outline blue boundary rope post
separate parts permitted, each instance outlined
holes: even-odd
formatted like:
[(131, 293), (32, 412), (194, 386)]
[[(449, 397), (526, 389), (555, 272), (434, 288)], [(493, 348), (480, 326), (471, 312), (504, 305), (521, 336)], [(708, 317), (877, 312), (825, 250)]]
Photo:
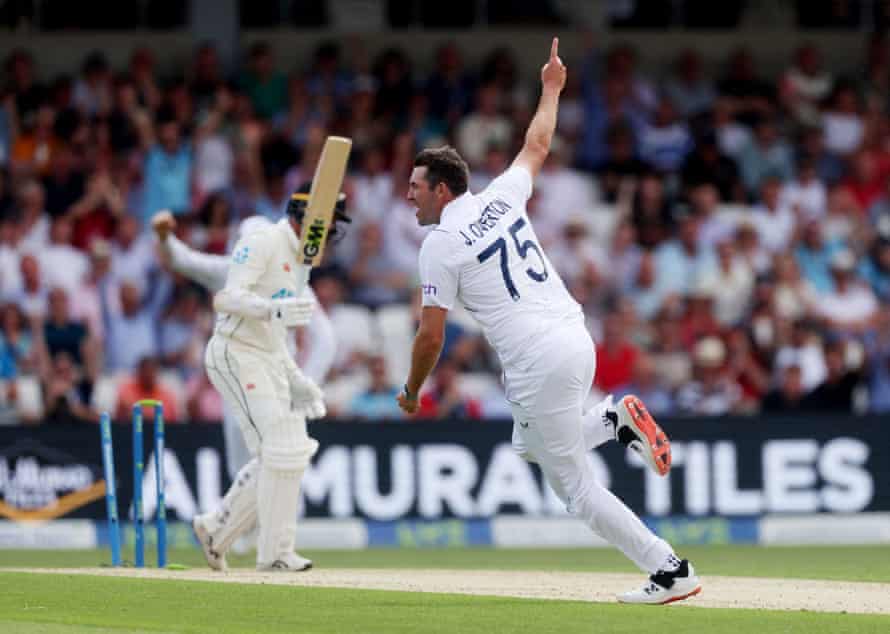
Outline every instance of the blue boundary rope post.
[(163, 405), (160, 401), (155, 406), (155, 419), (154, 423), (155, 445), (154, 451), (156, 479), (157, 505), (156, 516), (157, 562), (158, 568), (164, 568), (166, 564), (166, 518), (164, 464), (165, 434), (163, 412)]
[(121, 566), (121, 550), (120, 531), (116, 492), (116, 481), (110, 416), (106, 413), (102, 413), (100, 420), (101, 444), (105, 486), (108, 536), (110, 541), (112, 566)]
[(133, 406), (132, 419), (133, 477), (133, 516), (135, 528), (135, 567), (144, 567), (144, 552), (145, 548), (144, 537), (144, 524), (142, 491), (143, 469), (143, 431), (142, 400)]

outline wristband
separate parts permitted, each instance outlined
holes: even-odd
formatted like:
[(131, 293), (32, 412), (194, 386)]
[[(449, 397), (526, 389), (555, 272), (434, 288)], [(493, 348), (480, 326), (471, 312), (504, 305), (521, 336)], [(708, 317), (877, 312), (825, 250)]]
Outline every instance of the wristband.
[(403, 395), (406, 400), (411, 401), (416, 401), (418, 397), (417, 393), (411, 393), (408, 388), (406, 383), (403, 387)]

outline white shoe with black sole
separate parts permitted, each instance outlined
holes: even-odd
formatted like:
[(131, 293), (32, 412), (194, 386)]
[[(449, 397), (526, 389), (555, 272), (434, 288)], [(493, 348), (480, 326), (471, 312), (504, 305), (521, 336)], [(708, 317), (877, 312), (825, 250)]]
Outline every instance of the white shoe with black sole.
[(295, 553), (291, 553), (269, 563), (261, 564), (257, 564), (257, 571), (280, 572), (299, 572), (308, 570), (313, 567), (313, 561), (302, 557)]
[(225, 553), (220, 553), (214, 549), (213, 538), (207, 528), (204, 516), (198, 515), (193, 519), (192, 526), (195, 536), (201, 547), (208, 565), (213, 569), (219, 571), (226, 571), (228, 568)]
[(700, 593), (702, 588), (700, 580), (695, 574), (693, 566), (686, 560), (682, 560), (676, 571), (660, 571), (650, 576), (648, 583), (640, 589), (618, 595), (618, 601), (622, 603), (635, 604), (661, 605), (683, 600), (691, 597)]

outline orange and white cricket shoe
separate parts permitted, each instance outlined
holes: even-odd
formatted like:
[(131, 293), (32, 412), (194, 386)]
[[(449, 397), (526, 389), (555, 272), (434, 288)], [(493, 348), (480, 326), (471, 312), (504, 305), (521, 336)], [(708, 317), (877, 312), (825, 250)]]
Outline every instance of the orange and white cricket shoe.
[(618, 595), (617, 600), (622, 603), (637, 604), (662, 605), (687, 599), (700, 593), (702, 589), (701, 583), (692, 566), (687, 560), (682, 560), (677, 570), (668, 572), (661, 570), (650, 576), (649, 582), (640, 589)]
[(618, 442), (636, 451), (651, 469), (659, 475), (664, 476), (669, 472), (671, 465), (671, 455), (670, 442), (667, 436), (655, 421), (639, 398), (633, 395), (627, 395), (622, 398), (615, 407), (617, 415), (617, 421), (615, 425), (615, 434)]

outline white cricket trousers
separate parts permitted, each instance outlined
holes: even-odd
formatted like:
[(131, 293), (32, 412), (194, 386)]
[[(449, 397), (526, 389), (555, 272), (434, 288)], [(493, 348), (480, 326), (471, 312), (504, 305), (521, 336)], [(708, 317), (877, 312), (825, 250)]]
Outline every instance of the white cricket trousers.
[[(596, 480), (588, 455), (589, 449), (609, 439), (602, 422), (603, 402), (585, 415), (583, 406), (592, 385), (596, 366), (594, 344), (582, 322), (573, 322), (551, 332), (535, 345), (543, 352), (523, 369), (506, 367), (504, 372), (506, 392), (514, 417), (513, 447), (524, 458), (539, 465), (547, 482), (571, 513), (588, 525), (592, 531), (619, 549), (643, 571), (652, 574), (661, 568), (673, 551), (669, 544), (652, 533), (626, 505)], [(601, 431), (588, 432), (586, 440), (584, 425)]]
[(268, 564), (293, 552), (300, 481), (302, 474), (319, 444), (307, 434), (305, 418), (291, 409), (289, 377), (293, 362), (283, 355), (271, 355), (215, 334), (208, 343), (204, 359), (209, 378), (222, 395), (228, 409), (235, 414), (248, 451), (253, 458), (239, 472), (210, 525), (211, 534), (218, 543), (229, 544), (256, 521), (260, 524), (257, 551), (257, 564)]

